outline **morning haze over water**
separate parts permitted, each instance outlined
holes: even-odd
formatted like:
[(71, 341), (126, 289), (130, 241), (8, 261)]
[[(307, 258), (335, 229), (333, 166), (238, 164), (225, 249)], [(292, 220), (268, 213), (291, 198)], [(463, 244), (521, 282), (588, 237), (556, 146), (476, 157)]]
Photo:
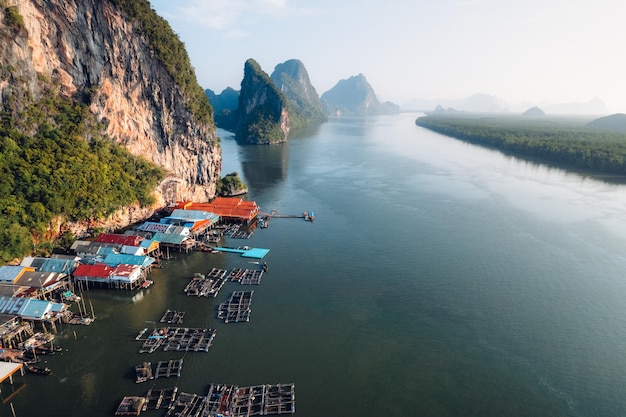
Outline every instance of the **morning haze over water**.
[(265, 259), (271, 268), (255, 292), (250, 323), (224, 324), (216, 318), (216, 306), (240, 286), (228, 282), (216, 299), (186, 297), (182, 291), (192, 274), (218, 268), (250, 267), (250, 261), (233, 254), (180, 254), (151, 275), (156, 284), (140, 293), (90, 291), (98, 322), (89, 327), (64, 327), (56, 340), (68, 351), (47, 360), (54, 373), (48, 380), (29, 378), (27, 395), (18, 395), (12, 400), (18, 417), (44, 412), (48, 416), (111, 416), (123, 395), (143, 395), (150, 386), (134, 384), (133, 366), (141, 362), (172, 359), (181, 355), (163, 352), (140, 356), (134, 335), (169, 308), (187, 311), (184, 326), (217, 328), (217, 337), (208, 353), (185, 353), (182, 377), (148, 382), (161, 387), (177, 385), (181, 391), (204, 395), (209, 383), (237, 384), (296, 383), (296, 416), (621, 416), (626, 414), (626, 330), (624, 325), (626, 221), (623, 216), (626, 187), (523, 161), (428, 131), (413, 124), (417, 113), (367, 119), (332, 119), (308, 136), (275, 146), (240, 146), (223, 131), (224, 173), (238, 171), (250, 188), (249, 199), (255, 200), (263, 211), (290, 214), (315, 211), (315, 223), (294, 219), (273, 219), (268, 229), (257, 229), (246, 245), (271, 249)]

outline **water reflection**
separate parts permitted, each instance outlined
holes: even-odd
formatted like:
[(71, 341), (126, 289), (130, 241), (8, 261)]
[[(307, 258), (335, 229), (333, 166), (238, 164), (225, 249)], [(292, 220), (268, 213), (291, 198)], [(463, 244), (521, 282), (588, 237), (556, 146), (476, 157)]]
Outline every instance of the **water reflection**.
[(242, 159), (241, 164), (246, 183), (250, 189), (254, 189), (256, 193), (262, 194), (273, 188), (284, 181), (287, 176), (288, 159), (289, 149), (289, 142), (271, 145), (239, 145)]

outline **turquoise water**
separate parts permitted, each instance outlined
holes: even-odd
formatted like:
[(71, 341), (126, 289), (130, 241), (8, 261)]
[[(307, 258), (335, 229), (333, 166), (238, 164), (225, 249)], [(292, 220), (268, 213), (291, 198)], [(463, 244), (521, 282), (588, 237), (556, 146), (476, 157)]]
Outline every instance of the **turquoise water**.
[[(162, 387), (177, 385), (181, 391), (203, 394), (209, 383), (254, 384), (295, 382), (297, 416), (621, 416), (626, 414), (626, 329), (624, 323), (626, 287), (623, 271), (626, 264), (626, 187), (519, 160), (427, 131), (414, 125), (415, 113), (370, 119), (336, 119), (286, 144), (271, 146), (239, 146), (223, 131), (224, 173), (238, 171), (250, 187), (250, 195), (264, 211), (290, 215), (314, 210), (316, 218), (312, 224), (301, 219), (272, 219), (269, 229), (256, 229), (249, 240), (224, 243), (268, 248), (269, 272), (255, 289), (250, 323), (224, 324), (216, 319), (216, 306), (241, 286), (227, 282), (217, 299), (188, 298), (181, 292), (192, 274), (213, 268), (256, 267), (253, 260), (226, 253), (178, 255), (152, 274), (155, 285), (141, 292), (90, 291), (89, 296), (98, 317), (93, 326), (62, 328), (58, 342), (66, 351), (46, 359), (54, 374), (47, 378), (25, 375), (27, 387), (11, 400), (17, 417), (44, 412), (49, 416), (111, 416), (123, 395), (143, 395), (152, 384)], [(185, 326), (217, 328), (217, 336), (210, 352), (138, 354), (139, 344), (132, 339), (141, 328), (153, 326), (167, 308), (185, 310)], [(136, 385), (131, 367), (143, 361), (184, 357), (182, 377)], [(6, 403), (0, 414), (12, 416)]]

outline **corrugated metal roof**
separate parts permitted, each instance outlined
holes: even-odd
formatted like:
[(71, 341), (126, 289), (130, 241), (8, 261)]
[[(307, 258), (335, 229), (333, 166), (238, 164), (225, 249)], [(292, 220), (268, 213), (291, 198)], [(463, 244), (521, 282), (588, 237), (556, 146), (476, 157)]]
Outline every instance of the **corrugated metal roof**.
[(107, 265), (116, 266), (121, 264), (136, 265), (146, 267), (154, 263), (155, 259), (151, 257), (147, 256), (139, 256), (123, 254), (110, 254), (105, 256), (104, 261)]
[(13, 282), (25, 271), (34, 271), (34, 269), (30, 267), (21, 266), (21, 265), (19, 266), (4, 266), (0, 267), (0, 281), (7, 282)]
[(88, 264), (80, 264), (76, 269), (73, 275), (76, 277), (85, 277), (108, 278), (113, 270), (109, 265), (103, 264), (96, 264), (92, 265)]
[(195, 210), (175, 209), (168, 218), (186, 219), (201, 220), (208, 220), (219, 219), (219, 216), (211, 212), (204, 211), (200, 210)]
[(0, 296), (0, 314), (17, 315), (25, 319), (42, 319), (46, 313), (53, 311), (62, 311), (67, 308), (65, 305), (43, 300), (38, 300), (27, 298), (20, 298), (4, 296)]
[(162, 243), (173, 244), (179, 245), (183, 243), (186, 238), (187, 240), (187, 236), (176, 234), (170, 234), (160, 233), (156, 232), (153, 238), (153, 239)]
[(96, 254), (99, 255), (118, 254), (119, 252), (118, 248), (113, 246), (102, 246), (97, 248)]
[(139, 230), (154, 232), (160, 232), (164, 233), (168, 232), (168, 229), (172, 227), (171, 225), (164, 223), (148, 222), (144, 222), (139, 228)]
[(107, 243), (112, 243), (116, 244), (134, 246), (138, 246), (141, 240), (140, 236), (129, 235), (115, 234), (101, 233), (96, 237), (96, 242)]
[[(158, 246), (159, 242), (155, 240), (151, 239), (144, 239), (141, 243), (141, 247), (149, 251), (158, 248)], [(154, 247), (152, 246), (155, 245)]]
[(24, 318), (38, 319), (42, 319), (46, 313), (50, 311), (50, 302), (41, 300), (29, 299), (29, 300), (21, 310), (19, 314), (21, 316)]
[(53, 284), (61, 280), (66, 274), (61, 273), (41, 271), (36, 271), (32, 272), (26, 272), (14, 283), (21, 286), (25, 286), (38, 288), (42, 288)]

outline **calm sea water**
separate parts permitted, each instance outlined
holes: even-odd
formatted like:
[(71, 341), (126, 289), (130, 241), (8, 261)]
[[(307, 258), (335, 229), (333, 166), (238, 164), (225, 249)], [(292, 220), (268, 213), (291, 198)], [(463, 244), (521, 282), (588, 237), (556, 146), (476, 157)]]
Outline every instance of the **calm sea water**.
[[(178, 386), (181, 391), (204, 394), (209, 383), (249, 384), (296, 383), (297, 416), (626, 416), (626, 277), (626, 187), (526, 162), (415, 127), (416, 113), (369, 119), (336, 119), (286, 144), (271, 146), (239, 146), (223, 131), (224, 173), (238, 171), (251, 188), (249, 196), (265, 211), (291, 215), (314, 210), (315, 222), (274, 218), (268, 229), (256, 230), (248, 241), (227, 240), (224, 244), (268, 247), (269, 272), (255, 289), (250, 323), (224, 324), (216, 320), (216, 306), (241, 286), (227, 282), (217, 299), (188, 298), (181, 292), (192, 275), (212, 268), (257, 267), (234, 254), (179, 254), (151, 275), (155, 285), (140, 292), (93, 291), (85, 295), (93, 304), (98, 320), (90, 327), (64, 326), (57, 340), (65, 352), (46, 359), (54, 374), (48, 378), (25, 375), (26, 388), (11, 399), (16, 416), (111, 416), (123, 395), (144, 395), (149, 387)], [(153, 326), (167, 308), (186, 311), (184, 326), (217, 328), (215, 343), (208, 353), (137, 353), (140, 343), (133, 340), (139, 329)], [(182, 377), (135, 385), (132, 367), (140, 362), (184, 358)], [(5, 403), (0, 414), (10, 416), (14, 413)]]

